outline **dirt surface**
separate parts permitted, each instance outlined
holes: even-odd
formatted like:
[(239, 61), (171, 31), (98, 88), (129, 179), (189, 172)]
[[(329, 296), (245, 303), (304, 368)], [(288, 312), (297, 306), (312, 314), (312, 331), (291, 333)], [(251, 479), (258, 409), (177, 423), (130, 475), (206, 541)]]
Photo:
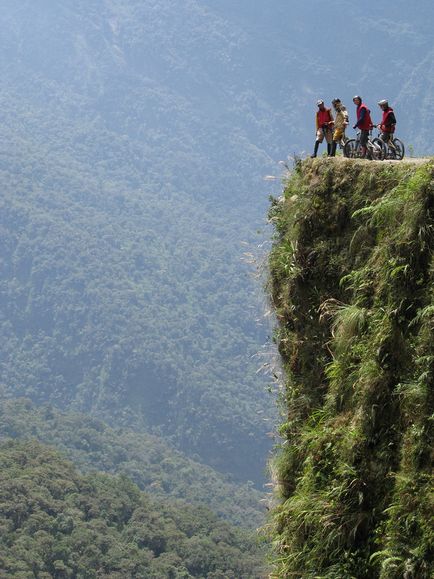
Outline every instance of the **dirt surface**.
[(413, 158), (410, 157), (408, 158), (405, 157), (403, 160), (399, 161), (395, 160), (390, 160), (378, 161), (376, 162), (389, 163), (402, 163), (421, 164), (426, 163), (432, 161), (434, 157)]
[(318, 157), (315, 159), (311, 159), (314, 161), (319, 160), (323, 161), (326, 160), (332, 162), (340, 161), (341, 162), (373, 163), (392, 164), (415, 164), (417, 165), (427, 163), (431, 161), (434, 161), (434, 157), (406, 157), (402, 160), (383, 160), (383, 161), (363, 159), (351, 159), (341, 156), (332, 157)]

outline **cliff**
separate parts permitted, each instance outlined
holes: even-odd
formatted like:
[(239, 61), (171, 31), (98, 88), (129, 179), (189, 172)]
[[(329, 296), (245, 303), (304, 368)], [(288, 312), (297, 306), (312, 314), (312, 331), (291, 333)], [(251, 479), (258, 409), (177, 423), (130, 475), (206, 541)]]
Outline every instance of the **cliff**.
[(287, 181), (282, 199), (273, 200), (269, 216), (276, 230), (269, 262), (269, 291), (278, 321), (275, 337), (284, 367), (285, 382), (281, 390), (283, 421), (280, 428), (281, 445), (272, 465), (277, 499), (269, 526), (275, 547), (273, 577), (358, 578), (427, 578), (432, 576), (433, 532), (429, 520), (433, 511), (431, 467), (432, 432), (429, 421), (433, 406), (434, 360), (433, 330), (434, 326), (434, 164), (432, 160), (385, 163), (325, 159), (299, 161)]

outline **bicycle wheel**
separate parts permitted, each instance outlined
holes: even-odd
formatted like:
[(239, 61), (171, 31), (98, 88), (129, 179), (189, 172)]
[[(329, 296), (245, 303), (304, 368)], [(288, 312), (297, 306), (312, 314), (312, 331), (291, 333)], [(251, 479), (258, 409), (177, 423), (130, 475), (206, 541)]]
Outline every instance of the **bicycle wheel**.
[(372, 141), (373, 147), (371, 152), (373, 160), (384, 160), (386, 156), (387, 152), (385, 144), (380, 138), (374, 138)]
[(358, 143), (355, 139), (348, 139), (344, 146), (343, 153), (345, 157), (350, 158), (359, 158), (360, 156), (360, 149)]
[(405, 152), (405, 148), (403, 143), (400, 139), (396, 138), (394, 139), (393, 140), (393, 144), (395, 148), (394, 154), (394, 158), (398, 160), (402, 160), (404, 158)]

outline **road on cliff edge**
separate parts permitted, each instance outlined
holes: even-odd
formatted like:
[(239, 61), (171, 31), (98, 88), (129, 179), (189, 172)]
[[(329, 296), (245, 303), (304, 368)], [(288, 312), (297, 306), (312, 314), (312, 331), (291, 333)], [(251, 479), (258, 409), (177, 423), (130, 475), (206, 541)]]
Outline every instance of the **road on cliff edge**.
[[(421, 164), (429, 162), (434, 160), (434, 157), (418, 157), (420, 158), (412, 157), (405, 157), (401, 160), (396, 160), (386, 159), (381, 161), (379, 160), (357, 159), (350, 159), (346, 157), (341, 156), (337, 157), (334, 157), (333, 160), (345, 161), (356, 162), (370, 163), (374, 162), (375, 163), (398, 164), (402, 163)], [(322, 158), (325, 159), (331, 159), (333, 158), (327, 157)]]

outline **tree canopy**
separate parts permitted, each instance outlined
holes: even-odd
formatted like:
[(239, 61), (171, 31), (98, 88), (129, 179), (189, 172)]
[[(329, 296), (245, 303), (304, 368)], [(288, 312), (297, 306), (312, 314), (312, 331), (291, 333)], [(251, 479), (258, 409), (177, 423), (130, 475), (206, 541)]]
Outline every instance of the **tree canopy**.
[(113, 477), (101, 474), (81, 476), (72, 464), (62, 459), (52, 450), (35, 441), (25, 443), (11, 441), (0, 444), (0, 573), (22, 579), (32, 577), (94, 578), (103, 576), (121, 579), (125, 577), (176, 578), (218, 578), (261, 577), (263, 570), (257, 551), (241, 532), (220, 521), (206, 509), (159, 502), (140, 492), (137, 486), (124, 477)]

